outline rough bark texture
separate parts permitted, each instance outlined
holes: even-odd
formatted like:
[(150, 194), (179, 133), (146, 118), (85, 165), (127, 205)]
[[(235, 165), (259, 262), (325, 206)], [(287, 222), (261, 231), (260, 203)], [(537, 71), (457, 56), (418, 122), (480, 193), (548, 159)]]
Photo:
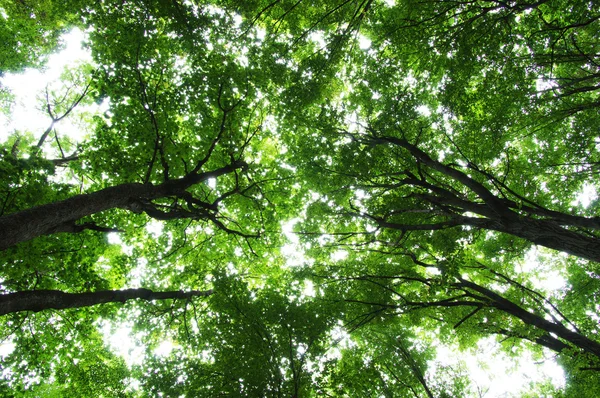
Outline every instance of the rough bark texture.
[(488, 229), (513, 235), (527, 240), (535, 244), (567, 253), (582, 258), (594, 261), (600, 262), (600, 239), (569, 230), (552, 221), (522, 217), (516, 220), (493, 220), (482, 218), (475, 218), (461, 217), (458, 225), (469, 225), (474, 227)]
[(62, 201), (39, 206), (4, 216), (0, 218), (0, 251), (18, 243), (32, 239), (36, 237), (62, 231), (82, 218), (106, 210), (114, 208), (123, 208), (136, 199), (150, 196), (156, 187), (135, 183), (119, 185), (88, 194), (77, 195)]
[(83, 218), (107, 210), (117, 208), (131, 209), (137, 203), (141, 201), (149, 201), (164, 197), (181, 195), (186, 189), (195, 184), (232, 172), (245, 166), (244, 162), (237, 162), (213, 171), (201, 173), (191, 173), (182, 178), (168, 181), (158, 185), (134, 183), (127, 183), (118, 185), (87, 194), (77, 195), (62, 201), (39, 206), (0, 217), (0, 250), (4, 250), (18, 243), (30, 240), (36, 237), (61, 232), (72, 232), (77, 229), (74, 223)]
[(155, 292), (150, 289), (138, 289), (114, 290), (81, 293), (66, 293), (61, 291), (51, 290), (45, 290), (25, 291), (0, 295), (0, 315), (24, 311), (31, 311), (36, 312), (49, 309), (57, 309), (78, 308), (113, 302), (123, 302), (133, 299), (141, 299), (149, 301), (155, 300), (176, 299), (188, 299), (194, 297), (209, 296), (214, 293), (212, 290), (202, 291), (188, 291), (190, 292), (178, 291)]

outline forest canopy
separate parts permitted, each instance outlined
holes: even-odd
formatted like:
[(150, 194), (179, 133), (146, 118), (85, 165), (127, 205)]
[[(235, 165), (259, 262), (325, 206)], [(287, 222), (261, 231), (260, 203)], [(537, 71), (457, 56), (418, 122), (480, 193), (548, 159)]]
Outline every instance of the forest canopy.
[[(600, 161), (600, 5), (590, 1), (306, 0), (140, 0), (64, 1), (0, 0), (0, 113), (6, 121), (0, 146), (0, 396), (15, 397), (480, 397), (503, 393), (527, 397), (598, 397), (600, 393), (600, 204), (597, 193)], [(48, 123), (39, 131), (8, 127), (17, 107), (17, 93), (6, 84), (17, 74), (48, 68), (48, 58), (66, 46), (66, 32), (83, 31), (88, 60), (68, 65), (56, 81), (48, 81), (29, 108)], [(537, 375), (514, 391), (496, 392), (466, 361), (483, 351), (490, 374), (514, 365), (531, 369), (551, 363), (563, 370), (564, 381)], [(130, 356), (115, 349), (112, 339), (127, 334)]]

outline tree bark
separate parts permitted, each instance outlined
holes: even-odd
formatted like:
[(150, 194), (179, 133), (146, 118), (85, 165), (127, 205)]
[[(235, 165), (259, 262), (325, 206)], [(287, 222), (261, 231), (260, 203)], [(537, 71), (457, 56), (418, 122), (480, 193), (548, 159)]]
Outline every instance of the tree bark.
[(246, 166), (244, 162), (239, 161), (209, 172), (199, 173), (191, 173), (182, 178), (167, 181), (158, 185), (134, 183), (121, 184), (90, 193), (78, 195), (61, 201), (35, 207), (0, 217), (0, 251), (19, 243), (30, 240), (36, 237), (61, 232), (69, 232), (74, 230), (75, 222), (83, 218), (109, 209), (120, 208), (128, 209), (141, 201), (148, 201), (169, 196), (179, 196), (188, 188), (198, 183), (232, 172)]
[(199, 291), (177, 291), (155, 292), (151, 290), (142, 288), (138, 289), (112, 290), (81, 293), (67, 293), (55, 290), (43, 290), (25, 291), (0, 295), (0, 315), (4, 315), (22, 311), (31, 311), (36, 312), (49, 309), (81, 308), (105, 303), (118, 302), (124, 303), (126, 301), (134, 299), (140, 299), (149, 301), (171, 299), (189, 299), (193, 297), (206, 297), (213, 294), (213, 290)]
[(492, 230), (513, 235), (529, 241), (537, 245), (543, 246), (589, 260), (600, 262), (600, 239), (587, 235), (569, 230), (565, 228), (553, 221), (522, 217), (516, 220), (496, 220), (483, 218), (457, 217), (457, 225), (467, 225), (484, 229)]

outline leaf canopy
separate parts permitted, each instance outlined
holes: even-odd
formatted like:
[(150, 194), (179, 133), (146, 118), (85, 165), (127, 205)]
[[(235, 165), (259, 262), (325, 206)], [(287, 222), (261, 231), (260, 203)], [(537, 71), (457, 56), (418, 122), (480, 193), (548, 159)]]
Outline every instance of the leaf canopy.
[[(586, 1), (484, 1), (340, 0), (325, 2), (294, 0), (131, 2), (105, 0), (92, 4), (76, 1), (0, 1), (0, 77), (29, 68), (42, 68), (48, 55), (60, 50), (60, 36), (70, 29), (84, 29), (92, 62), (70, 66), (56, 84), (43, 87), (37, 105), (50, 123), (46, 131), (13, 131), (0, 145), (0, 298), (3, 359), (0, 390), (5, 396), (82, 397), (206, 396), (291, 397), (335, 396), (420, 397), (482, 396), (484, 387), (466, 361), (486, 345), (508, 358), (560, 364), (565, 376), (564, 384), (541, 377), (513, 393), (522, 396), (598, 396), (600, 351), (598, 335), (600, 235), (596, 179), (599, 161), (600, 6)], [(17, 94), (0, 85), (1, 114), (10, 115)], [(78, 134), (71, 134), (65, 123), (77, 120)], [(128, 336), (117, 344), (110, 336)]]

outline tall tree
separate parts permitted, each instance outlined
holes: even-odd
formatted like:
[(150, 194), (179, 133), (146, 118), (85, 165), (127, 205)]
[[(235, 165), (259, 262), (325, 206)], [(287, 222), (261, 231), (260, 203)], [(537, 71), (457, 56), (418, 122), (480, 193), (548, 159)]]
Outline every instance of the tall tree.
[[(317, 3), (300, 0), (126, 2), (109, 0), (83, 6), (74, 2), (0, 2), (0, 36), (10, 37), (0, 55), (1, 73), (39, 65), (70, 26), (85, 28), (93, 62), (63, 76), (63, 91), (48, 87), (40, 93), (49, 128), (38, 132), (18, 131), (0, 145), (0, 330), (8, 353), (2, 360), (1, 392), (15, 396), (190, 396), (403, 396), (412, 397), (477, 396), (476, 385), (465, 367), (444, 367), (437, 356), (443, 345), (472, 351), (490, 335), (512, 356), (529, 351), (538, 358), (555, 356), (568, 375), (564, 389), (543, 381), (531, 387), (531, 394), (593, 396), (599, 391), (598, 288), (599, 263), (597, 202), (581, 195), (597, 190), (598, 140), (598, 6), (584, 1), (338, 1)], [(111, 331), (128, 335), (128, 345), (144, 359), (121, 360), (109, 343)], [(70, 138), (60, 125), (79, 114), (81, 138)], [(549, 275), (559, 275), (564, 282), (558, 290), (545, 286)], [(97, 114), (77, 113), (95, 102), (103, 107)], [(535, 266), (530, 263), (534, 246), (542, 254)], [(302, 239), (291, 238), (290, 225)]]

